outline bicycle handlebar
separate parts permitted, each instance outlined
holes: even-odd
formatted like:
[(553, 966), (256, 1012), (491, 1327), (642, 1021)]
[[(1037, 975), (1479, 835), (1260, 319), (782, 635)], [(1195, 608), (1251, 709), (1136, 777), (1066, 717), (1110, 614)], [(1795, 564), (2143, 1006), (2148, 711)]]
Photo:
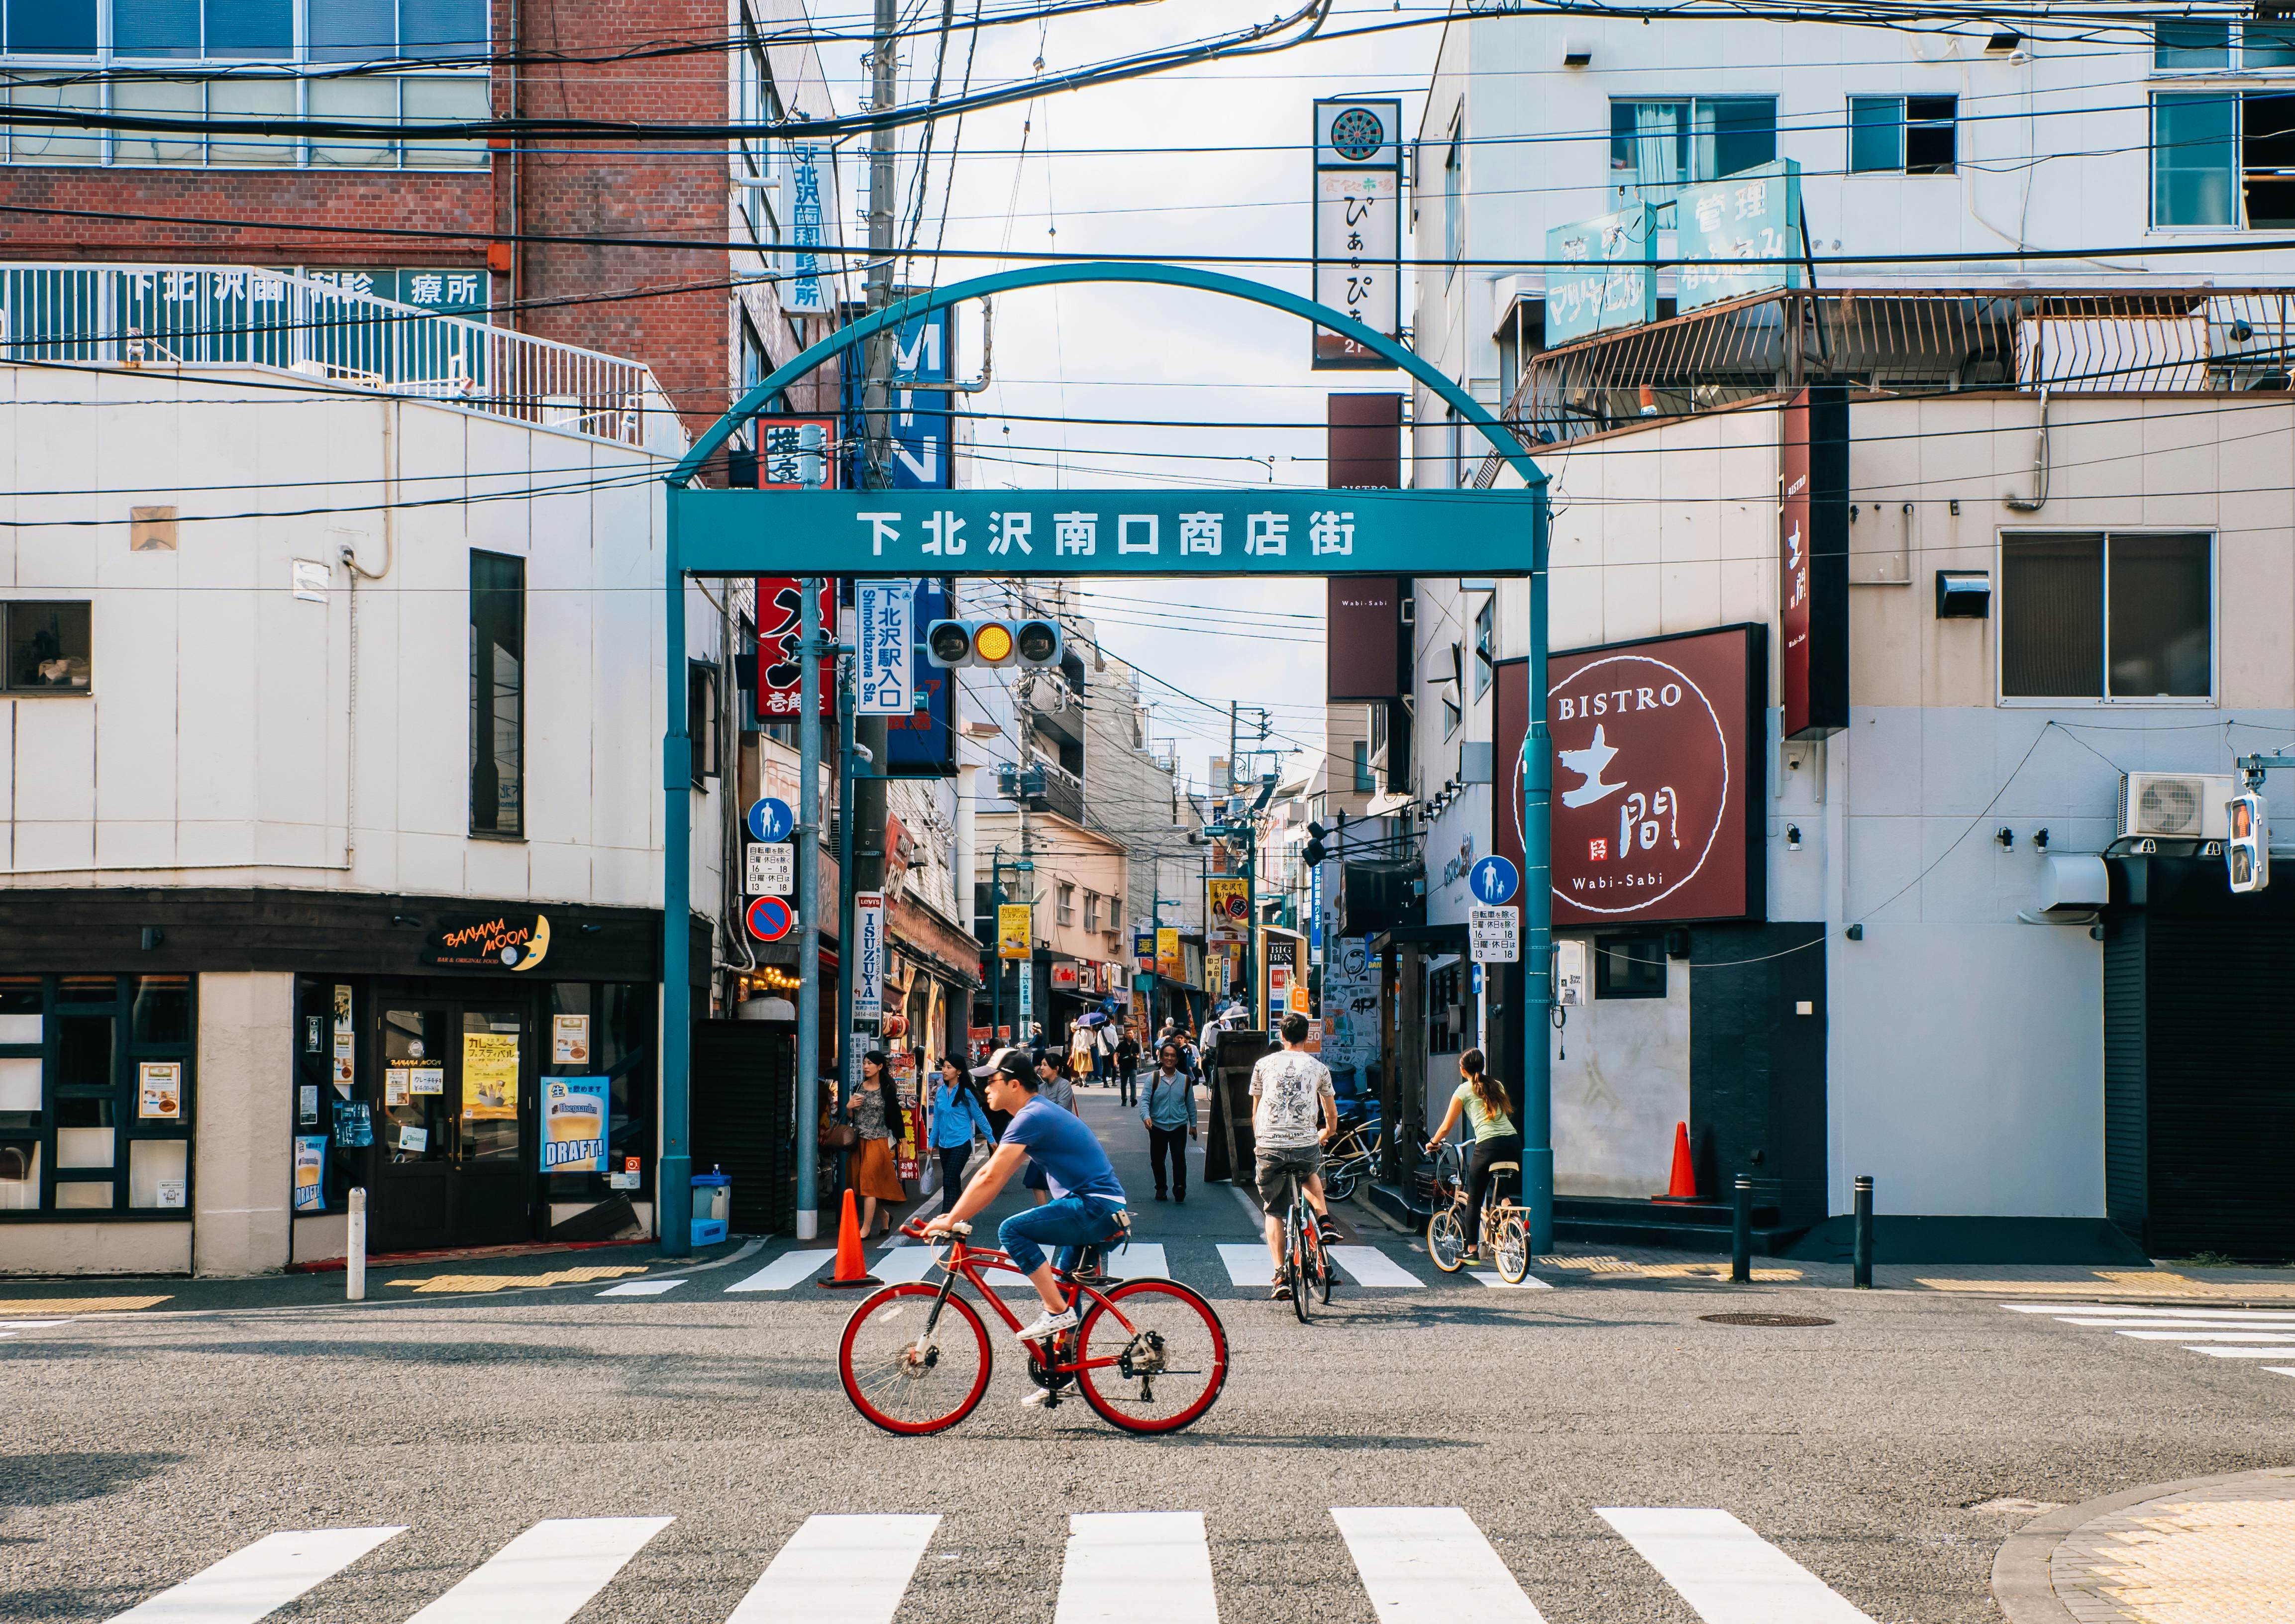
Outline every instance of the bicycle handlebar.
[[(922, 1240), (936, 1238), (946, 1239), (945, 1236), (937, 1237), (927, 1236), (923, 1220), (912, 1220), (902, 1224), (901, 1233), (912, 1238)], [(972, 1228), (970, 1223), (960, 1222), (951, 1226), (950, 1233), (959, 1236), (968, 1236)]]

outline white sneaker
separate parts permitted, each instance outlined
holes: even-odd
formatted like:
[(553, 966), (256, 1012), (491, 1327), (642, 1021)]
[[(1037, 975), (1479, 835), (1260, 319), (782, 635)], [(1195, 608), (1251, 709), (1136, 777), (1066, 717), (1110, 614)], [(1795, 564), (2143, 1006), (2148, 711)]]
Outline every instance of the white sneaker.
[(1079, 1317), (1073, 1307), (1056, 1313), (1048, 1310), (1041, 1313), (1035, 1320), (1017, 1332), (1017, 1339), (1026, 1342), (1048, 1339), (1060, 1332), (1075, 1328)]

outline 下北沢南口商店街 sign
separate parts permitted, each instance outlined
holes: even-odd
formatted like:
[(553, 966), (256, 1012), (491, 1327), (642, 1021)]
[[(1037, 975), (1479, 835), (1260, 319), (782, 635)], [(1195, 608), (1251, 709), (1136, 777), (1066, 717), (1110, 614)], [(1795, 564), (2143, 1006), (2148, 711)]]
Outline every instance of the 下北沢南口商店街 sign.
[(681, 567), (691, 574), (747, 574), (795, 560), (823, 575), (1414, 575), (1433, 555), (1461, 574), (1521, 576), (1531, 571), (1533, 503), (1522, 490), (1384, 491), (1260, 487), (1255, 490), (936, 491), (909, 496), (888, 491), (757, 491), (691, 488), (677, 492)]

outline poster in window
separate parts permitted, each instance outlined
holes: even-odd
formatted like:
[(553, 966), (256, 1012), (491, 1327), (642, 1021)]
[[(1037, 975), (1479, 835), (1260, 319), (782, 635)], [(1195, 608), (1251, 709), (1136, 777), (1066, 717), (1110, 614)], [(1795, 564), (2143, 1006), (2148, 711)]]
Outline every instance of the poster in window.
[(442, 1096), (444, 1092), (444, 1062), (410, 1064), (406, 1068), (410, 1087), (412, 1097)]
[(387, 1108), (395, 1107), (409, 1103), (410, 1090), (409, 1067), (402, 1065), (386, 1067), (384, 1101)]
[(590, 1057), (590, 1016), (583, 1015), (557, 1015), (552, 1016), (552, 1065), (586, 1065)]
[(542, 1171), (547, 1174), (607, 1171), (606, 1129), (609, 1081), (603, 1077), (551, 1077), (543, 1080)]
[(350, 986), (339, 984), (333, 987), (333, 1030), (337, 1034), (347, 1037), (354, 1032), (353, 1008), (353, 990)]
[(339, 1148), (363, 1148), (373, 1145), (374, 1134), (370, 1109), (365, 1103), (354, 1101), (337, 1105), (333, 1115), (334, 1142)]
[(182, 1063), (145, 1061), (138, 1063), (138, 1117), (142, 1120), (181, 1121), (182, 1117)]
[(514, 1120), (517, 1115), (519, 1077), (519, 1038), (517, 1033), (465, 1032), (464, 1037), (461, 1093), (461, 1116), (465, 1121)]
[(298, 1086), (298, 1125), (308, 1126), (315, 1124), (318, 1117), (319, 1091), (315, 1084), (304, 1084)]
[(323, 1212), (325, 1207), (324, 1184), (325, 1161), (328, 1141), (324, 1135), (298, 1135), (294, 1142), (294, 1183), (293, 1202), (296, 1212)]

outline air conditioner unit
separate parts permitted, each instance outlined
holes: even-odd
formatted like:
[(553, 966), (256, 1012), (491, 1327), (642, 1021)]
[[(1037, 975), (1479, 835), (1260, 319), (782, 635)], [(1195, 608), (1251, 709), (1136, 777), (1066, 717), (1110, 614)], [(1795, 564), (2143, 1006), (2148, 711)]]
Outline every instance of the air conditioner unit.
[(2234, 775), (2138, 771), (2122, 775), (2119, 804), (2119, 828), (2121, 837), (2147, 837), (2221, 841), (2229, 836), (2226, 804), (2236, 793)]

